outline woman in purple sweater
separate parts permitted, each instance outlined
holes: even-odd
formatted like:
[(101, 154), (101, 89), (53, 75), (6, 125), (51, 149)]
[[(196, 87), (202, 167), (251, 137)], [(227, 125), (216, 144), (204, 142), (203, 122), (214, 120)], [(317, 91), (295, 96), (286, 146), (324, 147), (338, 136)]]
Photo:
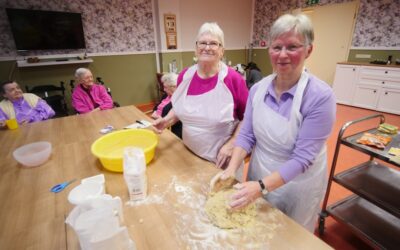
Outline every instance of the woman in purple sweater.
[(196, 43), (196, 55), (198, 59), (198, 63), (182, 71), (178, 78), (178, 86), (171, 99), (173, 107), (166, 117), (157, 119), (153, 124), (156, 129), (160, 132), (165, 128), (180, 120), (183, 125), (182, 138), (185, 145), (192, 151), (199, 156), (215, 163), (217, 167), (225, 167), (231, 156), (234, 145), (234, 139), (239, 127), (240, 122), (243, 118), (248, 92), (245, 82), (238, 73), (231, 69), (221, 62), (224, 51), (224, 37), (223, 32), (216, 23), (204, 23), (199, 30)]
[(270, 32), (269, 56), (274, 70), (273, 74), (263, 79), (251, 89), (243, 123), (234, 148), (232, 158), (227, 169), (215, 178), (225, 179), (240, 172), (239, 167), (244, 158), (251, 152), (251, 159), (249, 167), (248, 181), (235, 186), (238, 190), (232, 197), (230, 204), (232, 208), (236, 209), (246, 206), (261, 196), (310, 231), (314, 230), (320, 203), (326, 188), (327, 162), (326, 147), (325, 143), (332, 130), (335, 119), (336, 110), (335, 99), (330, 86), (303, 69), (305, 61), (310, 55), (313, 49), (313, 29), (310, 20), (304, 15), (291, 15), (287, 14), (280, 17), (273, 25)]

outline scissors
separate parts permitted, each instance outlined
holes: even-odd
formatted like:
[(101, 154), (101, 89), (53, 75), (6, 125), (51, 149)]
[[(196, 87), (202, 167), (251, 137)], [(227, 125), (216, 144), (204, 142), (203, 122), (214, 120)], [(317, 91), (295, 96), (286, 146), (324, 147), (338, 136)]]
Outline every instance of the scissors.
[(60, 192), (66, 188), (64, 187), (66, 187), (70, 184), (76, 180), (77, 179), (73, 179), (73, 180), (61, 183), (54, 186), (50, 189), (50, 191), (56, 193)]

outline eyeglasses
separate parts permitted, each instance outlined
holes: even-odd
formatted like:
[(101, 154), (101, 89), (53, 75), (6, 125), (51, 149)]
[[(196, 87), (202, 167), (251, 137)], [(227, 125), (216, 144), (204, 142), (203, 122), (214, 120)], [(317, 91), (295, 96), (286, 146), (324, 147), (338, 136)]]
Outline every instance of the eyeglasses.
[(306, 45), (291, 45), (285, 46), (278, 45), (270, 47), (270, 51), (277, 54), (281, 53), (284, 49), (286, 53), (294, 53), (296, 52), (305, 46)]
[(209, 47), (209, 48), (213, 50), (218, 49), (221, 45), (222, 47), (222, 44), (218, 42), (214, 41), (209, 42), (201, 41), (197, 41), (196, 44), (199, 49), (205, 49), (208, 45)]

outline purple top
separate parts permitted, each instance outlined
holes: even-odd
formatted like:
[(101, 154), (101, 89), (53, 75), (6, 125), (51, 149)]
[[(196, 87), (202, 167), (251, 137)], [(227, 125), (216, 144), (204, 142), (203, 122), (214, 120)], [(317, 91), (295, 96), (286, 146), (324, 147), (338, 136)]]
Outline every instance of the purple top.
[[(331, 87), (314, 76), (310, 75), (308, 83), (304, 91), (300, 111), (303, 117), (303, 122), (298, 134), (294, 149), (289, 160), (282, 165), (279, 170), (280, 175), (286, 183), (307, 170), (323, 147), (332, 130), (336, 116), (336, 101)], [(255, 145), (257, 139), (254, 134), (252, 125), (253, 115), (253, 110), (251, 102), (259, 85), (255, 84), (251, 89), (241, 129), (234, 145), (241, 147), (249, 153)], [(264, 99), (265, 104), (278, 113), (289, 119), (293, 98), (297, 88), (297, 84), (287, 91), (282, 94), (279, 102), (276, 101), (276, 94), (272, 83), (270, 84)]]
[[(234, 102), (234, 118), (238, 118), (239, 120), (243, 120), (243, 116), (246, 106), (246, 101), (248, 97), (248, 90), (245, 82), (241, 75), (234, 70), (228, 67), (228, 73), (224, 80), (224, 82), (232, 94)], [(196, 72), (191, 80), (187, 95), (199, 95), (207, 92), (215, 88), (218, 80), (218, 74), (209, 78), (205, 79), (200, 78)], [(179, 74), (177, 82), (178, 82), (178, 87), (182, 81), (184, 75), (188, 68), (186, 68)]]
[(106, 90), (104, 86), (97, 84), (93, 84), (89, 90), (90, 96), (83, 88), (80, 83), (74, 89), (72, 96), (72, 105), (78, 113), (86, 113), (91, 111), (97, 107), (100, 107), (101, 110), (113, 108), (113, 103), (112, 99)]
[[(54, 110), (43, 100), (39, 99), (37, 104), (36, 107), (32, 108), (24, 99), (25, 98), (20, 98), (20, 99), (13, 101), (12, 101), (17, 121), (20, 125), (25, 120), (29, 122), (29, 123), (39, 121), (46, 120), (54, 116), (55, 114)], [(0, 120), (3, 121), (9, 119), (9, 118), (0, 107)]]

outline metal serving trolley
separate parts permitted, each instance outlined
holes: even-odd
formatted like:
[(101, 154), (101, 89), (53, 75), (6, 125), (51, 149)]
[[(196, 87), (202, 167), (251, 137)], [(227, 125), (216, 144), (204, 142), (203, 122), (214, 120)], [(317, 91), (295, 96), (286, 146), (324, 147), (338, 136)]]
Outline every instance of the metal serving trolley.
[[(344, 124), (339, 133), (329, 177), (327, 189), (319, 219), (319, 233), (321, 237), (324, 233), (325, 220), (327, 216), (331, 216), (338, 222), (347, 226), (357, 235), (369, 244), (382, 249), (397, 249), (400, 245), (400, 171), (395, 167), (400, 167), (400, 164), (391, 160), (388, 152), (391, 147), (400, 148), (400, 134), (392, 135), (392, 140), (383, 150), (379, 149), (357, 143), (357, 140), (366, 132), (377, 134), (377, 128), (372, 129), (360, 132), (353, 135), (344, 137), (344, 133), (348, 127), (358, 123), (373, 119), (379, 119), (380, 124), (384, 122), (385, 118), (382, 114), (377, 114), (348, 122)], [(335, 169), (338, 161), (341, 144), (364, 153), (370, 156), (369, 160), (356, 166), (349, 168), (343, 172), (335, 173)], [(329, 206), (327, 204), (333, 181), (350, 190), (353, 194)], [(379, 159), (394, 166), (390, 167), (374, 160)]]

